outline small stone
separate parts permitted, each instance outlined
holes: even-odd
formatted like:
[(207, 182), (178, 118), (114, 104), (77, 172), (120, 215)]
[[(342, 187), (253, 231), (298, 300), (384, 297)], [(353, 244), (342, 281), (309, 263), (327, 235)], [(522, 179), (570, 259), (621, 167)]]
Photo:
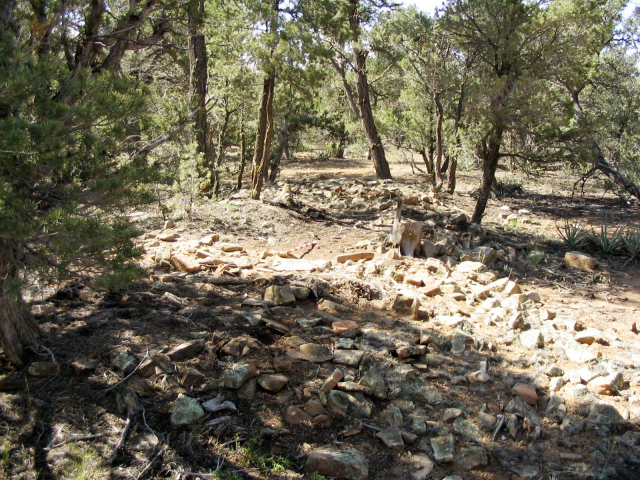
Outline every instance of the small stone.
[(564, 381), (562, 377), (553, 377), (550, 381), (549, 390), (552, 392), (556, 392), (560, 390), (564, 385)]
[(438, 462), (447, 463), (452, 463), (454, 459), (455, 440), (452, 435), (442, 435), (444, 436), (432, 437), (430, 440), (431, 446), (433, 450), (434, 455), (434, 459)]
[(308, 344), (304, 344), (300, 346), (300, 353), (303, 359), (309, 361), (309, 362), (320, 363), (331, 360), (333, 356), (330, 351), (326, 346), (319, 344), (315, 344), (312, 343)]
[(470, 470), (487, 466), (488, 464), (488, 457), (485, 451), (482, 447), (473, 447), (462, 451), (455, 456), (455, 462), (456, 467), (466, 470)]
[(199, 354), (204, 350), (205, 344), (205, 340), (200, 339), (184, 343), (177, 346), (171, 349), (167, 354), (172, 361), (183, 361), (188, 360), (193, 358)]
[(601, 403), (595, 403), (591, 408), (587, 420), (592, 423), (605, 425), (616, 424), (623, 424), (625, 421), (616, 408), (612, 405)]
[(417, 435), (423, 435), (427, 432), (426, 422), (424, 418), (425, 417), (418, 416), (413, 418), (411, 426), (411, 430)]
[(495, 262), (498, 257), (496, 250), (490, 247), (484, 246), (480, 246), (473, 250), (474, 256), (481, 262), (485, 265), (488, 265)]
[(459, 417), (464, 413), (461, 409), (455, 408), (448, 408), (444, 410), (442, 417), (442, 422), (445, 423), (450, 423), (452, 422)]
[(312, 417), (307, 413), (298, 407), (294, 406), (289, 406), (286, 412), (285, 419), (289, 424), (294, 425), (299, 425), (305, 423), (309, 423), (312, 421)]
[(481, 262), (469, 261), (463, 261), (455, 267), (455, 271), (464, 274), (475, 273), (479, 271), (484, 268), (485, 268), (485, 264)]
[(387, 428), (377, 433), (376, 432), (376, 437), (380, 439), (386, 447), (395, 450), (404, 450), (404, 441), (402, 437), (402, 433), (398, 427), (394, 425)]
[(553, 364), (548, 367), (545, 372), (547, 376), (554, 377), (560, 377), (564, 375), (564, 372), (562, 368), (557, 365)]
[(517, 382), (511, 389), (514, 394), (518, 395), (524, 399), (528, 403), (534, 405), (538, 402), (538, 396), (536, 390), (532, 385), (521, 382)]
[(358, 367), (362, 358), (365, 352), (361, 350), (335, 350), (333, 356), (333, 362), (340, 365), (344, 365), (350, 367)]
[(603, 332), (595, 328), (589, 327), (584, 330), (577, 332), (574, 338), (576, 342), (583, 344), (590, 345), (594, 343), (594, 342), (603, 343), (604, 339)]
[(324, 393), (328, 393), (337, 386), (337, 384), (344, 378), (344, 373), (339, 369), (335, 369), (329, 377), (325, 381), (320, 390)]
[(159, 352), (154, 354), (153, 354), (151, 358), (155, 366), (155, 372), (157, 375), (162, 374), (167, 374), (172, 372), (175, 370), (175, 366), (173, 362), (169, 356), (165, 354)]
[(567, 345), (564, 349), (565, 353), (570, 361), (580, 363), (587, 363), (597, 359), (597, 355), (589, 351), (582, 347), (577, 343), (575, 343), (575, 346), (571, 346)]
[(231, 371), (227, 372), (224, 378), (224, 384), (226, 388), (237, 389), (241, 387), (245, 382), (251, 378), (255, 377), (257, 372), (254, 366), (245, 366), (239, 367)]
[(305, 468), (306, 472), (314, 472), (320, 475), (334, 477), (339, 479), (352, 480), (366, 480), (369, 475), (369, 465), (366, 456), (358, 450), (348, 447), (338, 450), (329, 446), (324, 446), (311, 451), (307, 457)]
[(174, 404), (171, 416), (171, 425), (175, 427), (188, 425), (196, 422), (204, 416), (204, 411), (196, 399), (179, 394)]
[(238, 398), (249, 401), (251, 401), (255, 398), (257, 387), (257, 382), (255, 378), (252, 378), (248, 380), (239, 388), (236, 391)]
[(419, 317), (419, 311), (420, 303), (418, 299), (399, 294), (395, 298), (392, 308), (395, 312), (403, 316), (405, 316), (416, 321)]
[(546, 417), (553, 421), (558, 422), (562, 421), (565, 416), (566, 416), (567, 410), (564, 399), (558, 395), (551, 395), (549, 401), (545, 410), (545, 417)]
[(372, 260), (375, 256), (373, 252), (356, 252), (358, 253), (341, 254), (336, 257), (336, 263), (344, 263), (350, 260), (354, 262), (357, 262), (361, 260)]
[(325, 408), (319, 400), (311, 399), (306, 403), (304, 410), (305, 412), (313, 417), (320, 415), (326, 414)]
[(366, 386), (370, 388), (374, 396), (379, 399), (387, 399), (387, 390), (385, 382), (383, 377), (379, 373), (375, 367), (371, 367), (362, 377), (358, 383), (362, 385)]
[(197, 384), (203, 383), (205, 379), (205, 375), (197, 370), (192, 368), (187, 368), (184, 372), (181, 377), (181, 381), (180, 382), (183, 386), (187, 388)]
[(431, 385), (427, 385), (418, 389), (415, 394), (419, 399), (429, 404), (436, 404), (442, 402), (443, 400), (442, 394), (440, 392), (437, 388)]
[(270, 392), (277, 393), (289, 382), (289, 378), (283, 375), (279, 374), (264, 374), (259, 377), (257, 381), (260, 386), (264, 389)]
[(273, 302), (277, 306), (281, 306), (290, 305), (295, 303), (296, 299), (294, 294), (291, 289), (289, 285), (277, 286), (279, 285), (273, 285), (266, 288), (264, 295), (264, 300)]
[(532, 329), (527, 331), (520, 334), (519, 338), (522, 345), (528, 348), (540, 348), (544, 347), (544, 338), (540, 330)]
[(168, 242), (173, 242), (177, 240), (179, 236), (178, 234), (174, 233), (165, 233), (157, 236), (157, 239), (161, 241)]
[(479, 428), (474, 424), (460, 417), (458, 417), (453, 423), (454, 432), (467, 438), (475, 442), (479, 442), (483, 439), (483, 435)]
[(319, 415), (313, 418), (312, 423), (314, 426), (318, 426), (322, 428), (329, 428), (331, 425), (332, 421), (330, 417), (326, 415), (322, 414), (324, 415)]
[(485, 383), (492, 379), (486, 371), (480, 370), (467, 375), (467, 380), (472, 384)]
[(80, 375), (90, 373), (96, 369), (96, 365), (91, 362), (87, 360), (79, 360), (71, 363), (71, 367), (76, 375)]
[(402, 457), (401, 462), (411, 473), (411, 480), (427, 480), (435, 468), (435, 463), (431, 460), (427, 454), (421, 453), (417, 453), (406, 457)]
[[(117, 355), (113, 361), (113, 366), (126, 374), (131, 373), (137, 364), (135, 357), (124, 352)], [(44, 364), (47, 362), (33, 362), (40, 364)], [(32, 373), (29, 371), (30, 375)]]
[(183, 272), (198, 272), (202, 270), (202, 265), (196, 261), (196, 259), (189, 256), (177, 253), (171, 254), (170, 262), (173, 267), (177, 270)]
[(402, 413), (400, 409), (395, 405), (391, 405), (387, 411), (384, 415), (384, 419), (390, 426), (394, 425), (400, 427), (403, 425), (404, 421)]
[(281, 357), (276, 357), (273, 359), (273, 363), (274, 369), (276, 372), (286, 372), (291, 370), (291, 368), (292, 364), (290, 359), (285, 356), (279, 356)]
[(424, 355), (426, 351), (426, 347), (422, 345), (418, 346), (412, 345), (410, 346), (402, 346), (396, 349), (396, 353), (399, 358), (408, 358), (414, 356)]
[[(51, 377), (57, 375), (59, 371), (59, 367), (57, 364), (48, 362), (33, 362), (29, 365), (28, 372), (29, 374), (36, 377)], [(131, 370), (135, 367), (135, 358), (134, 360), (134, 364)]]
[(564, 419), (560, 427), (563, 432), (570, 435), (576, 434), (582, 432), (584, 426), (584, 422), (578, 417), (572, 414), (568, 414)]
[(566, 253), (564, 258), (564, 262), (567, 266), (576, 268), (587, 271), (594, 271), (597, 263), (595, 258), (589, 255), (579, 252), (575, 251), (571, 251)]
[(226, 243), (222, 243), (218, 246), (222, 252), (226, 252), (229, 253), (234, 252), (243, 251), (243, 247), (242, 246), (238, 244)]
[(327, 396), (327, 408), (332, 411), (341, 415), (346, 415), (349, 407), (349, 395), (344, 392), (337, 390), (331, 390)]
[(540, 320), (543, 321), (548, 321), (554, 319), (556, 316), (555, 312), (550, 310), (546, 308), (541, 308), (540, 311)]
[(359, 326), (356, 322), (348, 320), (341, 320), (343, 321), (334, 322), (332, 325), (332, 329), (335, 334), (341, 337), (350, 338), (355, 338), (359, 331)]

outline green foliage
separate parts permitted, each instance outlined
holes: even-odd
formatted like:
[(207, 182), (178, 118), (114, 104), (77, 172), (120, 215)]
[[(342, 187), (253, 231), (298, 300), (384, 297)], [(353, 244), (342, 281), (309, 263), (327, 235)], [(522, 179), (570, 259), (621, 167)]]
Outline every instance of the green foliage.
[(283, 457), (261, 453), (260, 450), (263, 440), (258, 437), (252, 437), (241, 447), (237, 449), (243, 454), (243, 458), (247, 465), (253, 468), (259, 468), (260, 470), (275, 473), (281, 473), (293, 467), (291, 461)]
[(527, 262), (533, 265), (537, 265), (543, 262), (546, 256), (546, 254), (542, 251), (538, 250), (534, 250), (527, 253), (526, 260)]
[(571, 222), (568, 218), (564, 220), (564, 225), (559, 227), (556, 223), (556, 228), (566, 246), (570, 250), (576, 250), (585, 243), (588, 238), (588, 234), (585, 229), (585, 223), (576, 221)]
[(626, 251), (629, 256), (634, 260), (640, 259), (640, 230), (631, 230), (631, 228), (628, 228), (625, 233), (622, 237), (623, 244)]
[(590, 242), (595, 246), (597, 250), (606, 255), (611, 255), (620, 251), (623, 246), (623, 235), (627, 224), (618, 225), (613, 232), (614, 233), (609, 234), (610, 227), (607, 216), (604, 216), (600, 229), (598, 233), (593, 229), (591, 234), (589, 237)]
[(127, 214), (134, 207), (153, 200), (148, 185), (155, 177), (155, 169), (142, 158), (132, 155), (127, 124), (140, 124), (144, 116), (147, 87), (140, 82), (107, 72), (95, 76), (84, 71), (70, 72), (53, 56), (25, 53), (8, 29), (0, 32), (0, 158), (0, 234), (8, 243), (21, 249), (26, 267), (49, 277), (63, 277), (76, 270), (99, 274), (101, 283), (121, 286), (136, 277), (137, 269), (132, 260), (141, 253), (130, 240), (139, 233), (129, 225)]

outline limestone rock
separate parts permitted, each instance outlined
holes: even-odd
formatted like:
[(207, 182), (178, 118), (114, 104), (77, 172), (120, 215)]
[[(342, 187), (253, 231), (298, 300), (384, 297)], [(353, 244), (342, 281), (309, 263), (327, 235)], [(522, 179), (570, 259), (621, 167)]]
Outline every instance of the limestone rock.
[(487, 466), (488, 464), (488, 457), (485, 451), (482, 447), (473, 447), (462, 451), (455, 456), (455, 466), (466, 470), (470, 470)]
[(200, 339), (184, 343), (177, 346), (171, 349), (167, 354), (172, 361), (182, 361), (191, 359), (198, 355), (204, 349), (205, 345), (205, 340), (201, 339)]
[(432, 437), (430, 440), (431, 446), (433, 450), (434, 455), (434, 459), (438, 462), (449, 463), (453, 462), (454, 458), (455, 440), (453, 435), (444, 435), (442, 436)]
[(417, 298), (413, 298), (400, 294), (398, 294), (395, 299), (392, 308), (395, 312), (403, 316), (416, 320), (419, 318), (419, 312), (420, 302)]
[(224, 384), (226, 388), (235, 389), (239, 388), (248, 380), (256, 376), (256, 371), (255, 367), (251, 365), (252, 366), (244, 366), (236, 368), (226, 373), (224, 380)]
[(531, 329), (520, 334), (519, 338), (522, 345), (528, 348), (542, 348), (544, 345), (544, 338), (540, 330), (536, 329)]
[(335, 258), (337, 263), (344, 263), (350, 260), (354, 262), (358, 262), (360, 260), (372, 260), (375, 256), (373, 252), (358, 252), (356, 253), (348, 253), (339, 255)]
[(376, 437), (380, 439), (386, 447), (397, 451), (404, 450), (404, 443), (401, 431), (397, 426), (393, 425), (377, 433), (376, 432)]
[(194, 258), (183, 254), (175, 253), (171, 255), (170, 262), (175, 269), (182, 272), (188, 272), (192, 273), (201, 271), (202, 267)]
[(294, 294), (289, 286), (290, 285), (277, 286), (279, 285), (272, 285), (267, 288), (264, 294), (264, 300), (273, 302), (277, 306), (281, 306), (290, 305), (295, 303), (296, 299)]
[(188, 425), (196, 422), (204, 416), (204, 411), (196, 399), (179, 394), (177, 400), (175, 401), (171, 416), (171, 426), (178, 427)]
[(353, 480), (367, 480), (369, 475), (369, 466), (368, 461), (364, 454), (358, 450), (348, 447), (338, 450), (329, 446), (325, 446), (312, 450), (309, 454), (305, 466), (306, 472), (314, 472), (320, 475), (334, 477), (338, 479)]
[(602, 403), (595, 403), (591, 408), (587, 420), (591, 422), (591, 423), (607, 425), (614, 424), (622, 424), (626, 422), (615, 407), (611, 405)]
[(320, 363), (331, 360), (333, 357), (330, 350), (324, 345), (318, 344), (309, 343), (309, 344), (300, 345), (300, 353), (303, 359), (315, 363)]

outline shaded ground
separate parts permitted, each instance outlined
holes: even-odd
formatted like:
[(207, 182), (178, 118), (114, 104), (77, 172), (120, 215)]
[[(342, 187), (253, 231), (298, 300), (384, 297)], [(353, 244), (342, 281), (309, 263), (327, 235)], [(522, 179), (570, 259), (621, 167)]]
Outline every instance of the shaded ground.
[[(632, 329), (640, 308), (640, 270), (621, 257), (600, 258), (600, 268), (592, 274), (569, 269), (561, 263), (565, 250), (554, 225), (569, 215), (598, 226), (603, 213), (615, 213), (619, 218), (638, 223), (638, 208), (622, 206), (615, 197), (587, 191), (587, 198), (569, 198), (574, 179), (561, 174), (535, 179), (517, 177), (527, 195), (490, 200), (483, 230), (470, 236), (472, 245), (498, 246), (507, 256), (489, 267), (494, 274), (519, 280), (525, 290), (539, 293), (545, 306), (555, 311), (559, 330), (566, 319), (607, 332), (609, 340), (588, 348), (600, 358), (586, 365), (596, 371), (602, 363), (624, 374), (624, 387), (618, 394), (598, 398), (620, 410), (625, 422), (599, 425), (586, 422), (585, 431), (571, 436), (543, 415), (550, 396), (547, 369), (552, 363), (567, 371), (577, 367), (552, 342), (542, 349), (526, 349), (501, 322), (490, 324), (470, 318), (455, 329), (437, 319), (440, 307), (435, 298), (422, 300), (419, 321), (408, 320), (389, 309), (405, 278), (424, 269), (424, 260), (405, 258), (373, 273), (356, 264), (311, 274), (273, 271), (271, 260), (259, 260), (263, 251), (281, 252), (315, 240), (315, 247), (294, 252), (307, 260), (334, 260), (337, 253), (367, 250), (386, 262), (379, 252), (393, 220), (394, 208), (380, 209), (380, 205), (393, 199), (393, 192), (428, 192), (427, 182), (401, 163), (391, 165), (397, 183), (378, 185), (367, 161), (350, 159), (284, 164), (280, 185), (266, 189), (263, 202), (250, 201), (243, 190), (225, 201), (200, 208), (191, 219), (176, 219), (175, 231), (183, 245), (216, 232), (222, 242), (239, 243), (247, 254), (233, 254), (223, 273), (252, 280), (242, 285), (214, 285), (211, 273), (171, 275), (153, 260), (164, 221), (152, 212), (142, 217), (141, 228), (150, 235), (141, 238), (151, 278), (128, 290), (107, 295), (92, 291), (88, 282), (68, 285), (58, 291), (31, 289), (32, 307), (61, 372), (56, 376), (42, 379), (14, 371), (0, 356), (0, 373), (29, 379), (24, 387), (0, 394), (0, 478), (181, 478), (179, 471), (213, 475), (205, 478), (319, 478), (303, 472), (307, 453), (319, 445), (352, 445), (367, 454), (371, 479), (410, 478), (416, 473), (415, 455), (433, 456), (430, 439), (451, 431), (456, 437), (456, 454), (480, 444), (488, 454), (489, 465), (468, 471), (459, 463), (435, 462), (430, 479), (458, 473), (463, 479), (568, 478), (634, 478), (640, 470), (637, 447), (617, 439), (623, 434), (638, 432), (640, 343)], [(277, 395), (258, 388), (254, 400), (243, 400), (223, 385), (223, 375), (243, 360), (265, 373), (273, 370), (272, 360), (292, 349), (288, 339), (296, 335), (332, 348), (335, 338), (330, 328), (302, 329), (295, 320), (318, 313), (317, 298), (299, 300), (294, 307), (271, 308), (266, 319), (282, 324), (290, 333), (268, 323), (250, 324), (245, 316), (257, 309), (240, 305), (248, 298), (261, 299), (267, 287), (296, 280), (313, 281), (321, 295), (349, 308), (336, 316), (359, 323), (361, 331), (356, 341), (385, 373), (389, 389), (401, 384), (397, 397), (383, 400), (368, 398), (373, 408), (369, 419), (327, 411), (331, 426), (290, 425), (285, 418), (289, 405), (304, 407), (337, 365), (294, 361), (287, 386)], [(465, 232), (446, 228), (447, 219), (458, 212), (473, 213), (476, 172), (460, 172), (459, 193), (406, 207), (403, 216), (425, 222), (425, 236), (435, 241), (450, 236), (462, 246)], [(504, 429), (492, 440), (493, 428), (481, 425), (482, 409), (495, 418), (513, 398), (511, 386), (520, 380), (535, 386), (540, 398), (536, 410), (543, 423), (539, 439), (522, 424), (514, 437)], [(106, 391), (126, 376), (112, 365), (117, 354), (132, 353), (138, 363), (149, 355), (195, 339), (205, 339), (205, 349), (191, 358), (174, 362), (175, 370), (148, 376), (135, 375), (114, 390)], [(204, 424), (229, 412), (215, 413), (188, 427), (173, 428), (169, 419), (179, 393), (205, 401), (223, 392), (239, 409), (223, 428)], [(401, 409), (407, 431), (414, 417), (425, 417), (427, 431), (401, 453), (385, 447), (374, 435), (374, 427), (385, 427), (384, 415), (394, 405)], [(443, 397), (432, 402), (407, 397), (408, 385), (392, 376), (398, 365), (409, 365)], [(398, 346), (414, 343), (425, 328), (448, 340), (443, 348), (430, 347), (427, 357), (398, 358)], [(107, 464), (126, 426), (125, 384), (132, 388), (142, 407), (111, 465)], [(454, 408), (482, 430), (482, 438), (469, 438), (442, 421), (445, 410)], [(253, 338), (259, 343), (241, 356), (228, 355), (222, 348), (233, 338)], [(505, 226), (497, 218), (506, 204), (512, 213), (527, 209), (526, 222)], [(568, 410), (585, 420), (591, 406), (563, 392)], [(492, 381), (472, 385), (465, 378), (488, 363)], [(183, 386), (180, 379), (190, 367), (205, 375), (195, 386)], [(282, 202), (280, 186), (291, 185), (293, 203)], [(77, 374), (72, 364), (80, 360), (94, 364), (87, 371)], [(451, 346), (463, 334), (463, 352), (454, 353)], [(370, 425), (354, 436), (343, 434), (359, 424)], [(72, 434), (101, 437), (73, 441)], [(363, 372), (346, 368), (356, 381)], [(370, 242), (357, 250), (353, 247), (364, 240)], [(515, 179), (506, 172), (500, 172), (500, 178)]]

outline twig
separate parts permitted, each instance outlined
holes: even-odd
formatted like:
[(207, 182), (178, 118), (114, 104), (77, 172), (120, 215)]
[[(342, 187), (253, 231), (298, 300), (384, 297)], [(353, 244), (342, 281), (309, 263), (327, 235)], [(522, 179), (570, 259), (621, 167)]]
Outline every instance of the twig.
[(204, 474), (192, 472), (180, 471), (178, 473), (181, 477), (182, 475), (189, 476), (194, 476), (192, 477), (207, 479), (214, 478), (218, 475), (216, 474)]
[(236, 439), (228, 441), (222, 444), (223, 447), (229, 445), (243, 441), (247, 440), (247, 438), (238, 438), (240, 439)]
[(102, 391), (106, 392), (110, 391), (118, 386), (124, 382), (134, 374), (148, 357), (149, 353), (148, 347), (144, 356), (140, 362), (129, 375), (128, 375), (120, 381), (110, 387), (107, 388)]
[(107, 461), (110, 466), (115, 459), (115, 458), (120, 448), (123, 446), (129, 431), (131, 427), (131, 418), (127, 418), (127, 421), (118, 444), (116, 446), (114, 450), (110, 456)]
[(164, 455), (164, 450), (159, 450), (151, 459), (148, 464), (140, 473), (136, 478), (136, 480), (139, 480), (145, 476), (152, 468), (154, 463), (160, 458)]
[(49, 449), (58, 448), (70, 442), (76, 441), (89, 440), (100, 438), (104, 435), (103, 434), (83, 435), (77, 434), (73, 434), (68, 438), (64, 440), (60, 443), (50, 446)]
[(61, 433), (63, 429), (62, 425), (51, 439), (49, 443), (43, 448), (43, 451), (47, 451), (50, 450), (50, 449), (55, 442), (58, 437)]

